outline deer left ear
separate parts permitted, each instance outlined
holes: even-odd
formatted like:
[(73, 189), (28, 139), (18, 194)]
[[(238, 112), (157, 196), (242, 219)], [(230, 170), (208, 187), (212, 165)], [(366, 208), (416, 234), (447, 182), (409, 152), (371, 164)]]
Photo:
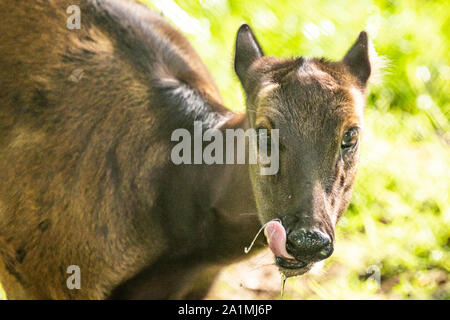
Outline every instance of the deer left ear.
[(244, 24), (239, 28), (236, 39), (235, 58), (235, 70), (244, 88), (248, 87), (247, 86), (248, 78), (248, 71), (252, 63), (264, 55), (264, 54), (258, 42), (251, 29), (247, 24)]
[(346, 54), (342, 61), (349, 69), (352, 74), (360, 81), (361, 85), (365, 86), (369, 77), (371, 73), (371, 68), (369, 56), (369, 41), (367, 33), (363, 30), (354, 44)]

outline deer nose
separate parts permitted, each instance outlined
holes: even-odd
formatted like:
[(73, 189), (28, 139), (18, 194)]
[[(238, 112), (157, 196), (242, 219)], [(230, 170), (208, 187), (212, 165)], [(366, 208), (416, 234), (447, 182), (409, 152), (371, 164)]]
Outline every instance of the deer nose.
[(320, 231), (300, 229), (298, 230), (293, 230), (288, 236), (286, 248), (289, 253), (294, 256), (297, 260), (308, 263), (319, 261), (329, 257), (333, 251), (333, 246), (331, 238), (327, 235)]

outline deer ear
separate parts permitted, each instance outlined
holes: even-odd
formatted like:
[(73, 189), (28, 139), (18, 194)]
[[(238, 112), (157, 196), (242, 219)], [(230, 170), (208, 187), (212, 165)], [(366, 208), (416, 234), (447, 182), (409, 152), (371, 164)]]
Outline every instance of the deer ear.
[(367, 33), (363, 30), (354, 44), (346, 54), (343, 59), (343, 63), (347, 66), (352, 74), (357, 77), (357, 78), (364, 87), (371, 73), (371, 67), (369, 57), (369, 41)]
[(247, 82), (248, 70), (252, 63), (256, 60), (264, 55), (262, 50), (253, 33), (251, 29), (247, 24), (243, 24), (239, 29), (237, 33), (235, 55), (235, 71), (244, 87), (246, 87), (245, 83)]

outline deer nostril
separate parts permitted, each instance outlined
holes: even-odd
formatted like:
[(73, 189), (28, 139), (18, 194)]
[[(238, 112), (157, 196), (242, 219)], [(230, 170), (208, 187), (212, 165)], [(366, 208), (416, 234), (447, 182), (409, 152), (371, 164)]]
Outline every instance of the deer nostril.
[(294, 257), (298, 257), (303, 260), (315, 261), (324, 259), (330, 256), (333, 251), (333, 247), (331, 239), (329, 236), (319, 231), (313, 230), (298, 229), (291, 232), (288, 237), (287, 249)]

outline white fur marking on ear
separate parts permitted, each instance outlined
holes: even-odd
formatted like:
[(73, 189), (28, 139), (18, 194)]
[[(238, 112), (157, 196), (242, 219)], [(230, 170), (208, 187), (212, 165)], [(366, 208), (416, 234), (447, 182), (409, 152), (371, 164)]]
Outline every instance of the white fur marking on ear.
[(368, 50), (369, 60), (371, 67), (371, 74), (369, 78), (369, 83), (377, 85), (382, 83), (383, 77), (388, 73), (387, 70), (390, 61), (384, 56), (377, 53), (374, 47), (372, 42), (369, 36), (368, 43)]

